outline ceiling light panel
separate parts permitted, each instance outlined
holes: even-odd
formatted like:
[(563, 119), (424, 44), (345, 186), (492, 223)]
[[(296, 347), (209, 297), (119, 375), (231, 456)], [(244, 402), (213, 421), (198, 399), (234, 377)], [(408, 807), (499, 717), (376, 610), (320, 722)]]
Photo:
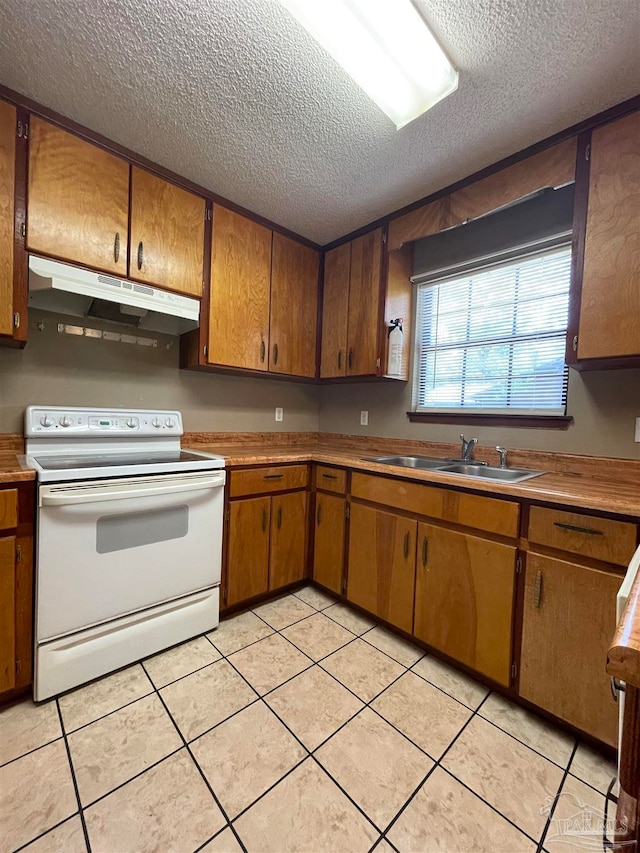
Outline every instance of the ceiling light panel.
[(398, 129), (421, 115), (457, 88), (459, 76), (411, 0), (306, 0), (279, 0), (323, 48), (327, 50), (363, 90), (395, 124)]

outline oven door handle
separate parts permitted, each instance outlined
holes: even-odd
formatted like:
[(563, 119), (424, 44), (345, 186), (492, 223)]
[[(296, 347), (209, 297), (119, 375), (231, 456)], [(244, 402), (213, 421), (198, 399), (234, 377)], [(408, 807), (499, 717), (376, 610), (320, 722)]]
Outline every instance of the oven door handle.
[(56, 506), (91, 503), (104, 501), (167, 495), (198, 491), (220, 487), (224, 485), (224, 475), (217, 475), (212, 477), (178, 483), (159, 485), (131, 486), (121, 485), (110, 487), (99, 487), (84, 489), (64, 489), (59, 491), (43, 492), (40, 496), (40, 506)]

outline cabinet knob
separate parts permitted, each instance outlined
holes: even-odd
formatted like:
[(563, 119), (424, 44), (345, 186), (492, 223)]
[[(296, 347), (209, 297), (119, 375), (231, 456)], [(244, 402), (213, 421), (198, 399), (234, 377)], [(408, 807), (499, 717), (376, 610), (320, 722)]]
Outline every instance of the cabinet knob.
[(141, 240), (138, 245), (137, 258), (137, 266), (138, 270), (141, 270), (144, 260), (144, 252), (143, 243)]

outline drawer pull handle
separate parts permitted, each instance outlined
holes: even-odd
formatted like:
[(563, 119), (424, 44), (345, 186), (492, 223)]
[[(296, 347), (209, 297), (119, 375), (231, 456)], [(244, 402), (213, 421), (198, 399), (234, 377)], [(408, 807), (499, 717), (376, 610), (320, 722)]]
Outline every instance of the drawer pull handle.
[(403, 551), (405, 559), (408, 557), (409, 551), (409, 532), (407, 531), (404, 536), (404, 542)]
[(320, 525), (321, 521), (322, 514), (321, 509), (322, 511), (322, 507), (320, 503), (318, 503), (317, 512), (317, 525)]
[(536, 609), (539, 609), (541, 604), (542, 590), (542, 586), (543, 576), (541, 571), (537, 571), (536, 574), (534, 586), (534, 605)]
[(143, 265), (144, 259), (144, 252), (143, 243), (141, 240), (138, 245), (137, 258), (137, 266), (138, 270), (141, 270)]
[(585, 534), (594, 535), (603, 535), (602, 531), (596, 529), (584, 527), (567, 523), (559, 522), (554, 522), (554, 525), (561, 529)]
[(267, 523), (267, 514), (266, 510), (262, 510), (262, 531), (264, 532), (266, 531)]
[(260, 359), (261, 363), (264, 363), (266, 354), (266, 348), (265, 341), (261, 339), (260, 350)]
[(273, 348), (273, 359), (274, 365), (277, 365), (278, 359), (278, 355), (279, 351), (278, 344), (276, 343)]
[(352, 370), (353, 362), (353, 348), (350, 348), (348, 354), (348, 368)]
[(116, 231), (114, 242), (114, 263), (118, 263), (119, 259), (120, 249), (120, 234)]
[(282, 507), (279, 507), (277, 511), (277, 529), (280, 530), (282, 525), (282, 520), (283, 514)]
[(423, 567), (426, 566), (428, 558), (428, 540), (426, 536), (423, 538), (422, 549), (422, 563)]
[(264, 475), (264, 480), (277, 480), (282, 479), (284, 475), (282, 474), (267, 474), (269, 475)]
[(322, 477), (326, 479), (335, 480), (337, 480), (337, 475), (334, 474), (322, 473)]
[(339, 350), (338, 353), (338, 368), (340, 371), (342, 364), (342, 350)]

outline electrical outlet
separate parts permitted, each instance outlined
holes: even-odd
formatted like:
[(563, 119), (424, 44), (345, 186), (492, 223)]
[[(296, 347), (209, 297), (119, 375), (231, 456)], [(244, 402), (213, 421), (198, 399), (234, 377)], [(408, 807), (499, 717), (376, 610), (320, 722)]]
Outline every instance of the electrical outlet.
[(361, 411), (360, 416), (360, 425), (365, 426), (369, 425), (368, 424), (368, 411)]
[(640, 417), (639, 417), (635, 419), (635, 442), (640, 443)]
[(281, 407), (276, 407), (275, 410), (275, 421), (278, 422), (282, 422), (283, 420), (283, 408)]

